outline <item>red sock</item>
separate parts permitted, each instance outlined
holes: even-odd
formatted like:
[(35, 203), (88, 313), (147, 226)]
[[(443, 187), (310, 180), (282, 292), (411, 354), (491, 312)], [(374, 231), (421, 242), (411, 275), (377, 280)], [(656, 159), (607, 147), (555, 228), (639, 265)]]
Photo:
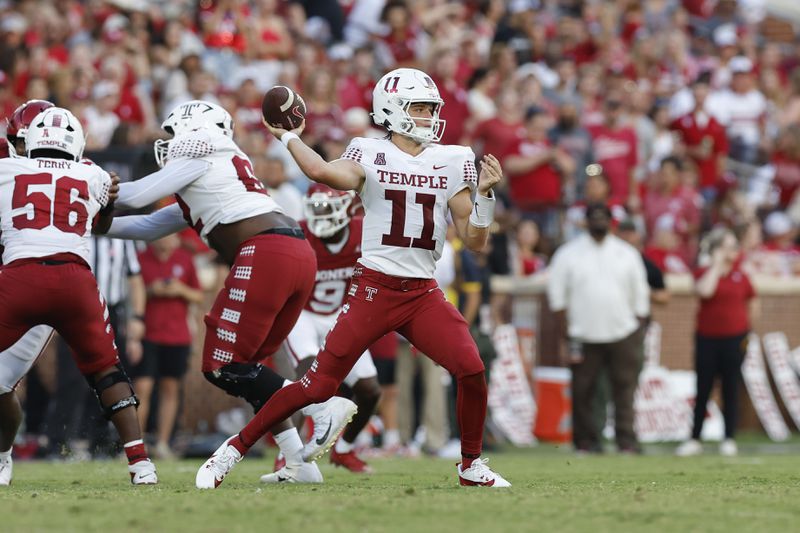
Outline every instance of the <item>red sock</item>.
[(235, 438), (228, 443), (232, 446), (243, 456), (250, 450), (250, 446), (246, 445), (242, 439), (241, 434), (240, 434)]
[[(306, 396), (300, 382), (294, 382), (276, 392), (245, 427), (239, 434), (239, 439), (235, 439), (231, 443), (243, 454), (256, 442), (266, 434), (272, 427), (286, 419), (298, 410), (311, 403)], [(240, 449), (235, 441), (239, 441), (244, 450)]]
[(468, 468), (474, 459), (480, 457), (482, 446), (482, 440), (487, 407), (487, 388), (484, 373), (480, 373), (462, 377), (458, 379), (457, 402), (457, 417), (461, 432), (462, 468)]
[(143, 440), (139, 439), (125, 444), (124, 449), (130, 465), (149, 459)]

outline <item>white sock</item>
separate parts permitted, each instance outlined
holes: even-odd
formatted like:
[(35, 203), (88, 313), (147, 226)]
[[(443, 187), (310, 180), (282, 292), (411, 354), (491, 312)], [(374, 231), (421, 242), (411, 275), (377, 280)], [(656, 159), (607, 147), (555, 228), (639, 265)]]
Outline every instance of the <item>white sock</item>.
[(354, 447), (353, 443), (349, 443), (344, 440), (344, 437), (337, 440), (335, 447), (335, 452), (339, 454), (344, 454), (348, 453), (352, 451)]
[(388, 447), (397, 446), (400, 444), (400, 439), (399, 430), (395, 429), (390, 429), (385, 431), (384, 435), (383, 444), (384, 448)]
[(303, 443), (296, 428), (291, 428), (273, 436), (286, 460), (287, 466), (300, 466), (303, 462), (302, 455)]
[(3, 452), (0, 452), (0, 460), (6, 460), (11, 456), (13, 448), (13, 445), (11, 449), (10, 447), (7, 451)]

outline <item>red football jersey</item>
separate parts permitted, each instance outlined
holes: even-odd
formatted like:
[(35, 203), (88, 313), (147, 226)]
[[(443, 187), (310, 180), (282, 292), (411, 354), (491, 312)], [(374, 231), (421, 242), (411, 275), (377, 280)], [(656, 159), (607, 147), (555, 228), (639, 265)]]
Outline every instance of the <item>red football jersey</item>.
[(363, 218), (355, 216), (348, 225), (349, 234), (344, 242), (333, 245), (326, 244), (321, 238), (317, 237), (310, 232), (305, 220), (300, 222), (302, 228), (317, 257), (317, 271), (314, 289), (304, 309), (317, 314), (326, 315), (337, 313), (343, 304), (349, 282), (352, 276), (354, 267), (357, 261), (361, 256), (361, 242)]

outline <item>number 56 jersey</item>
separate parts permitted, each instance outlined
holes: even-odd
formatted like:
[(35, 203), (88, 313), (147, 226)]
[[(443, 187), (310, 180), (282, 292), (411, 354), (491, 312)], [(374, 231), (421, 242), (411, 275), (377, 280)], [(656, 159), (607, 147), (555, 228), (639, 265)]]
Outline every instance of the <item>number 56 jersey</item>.
[(341, 158), (358, 162), (365, 169), (366, 179), (359, 193), (365, 210), (362, 239), (362, 256), (360, 263), (369, 268), (392, 276), (431, 279), (446, 239), (448, 203), (453, 196), (468, 187), (471, 195), (477, 185), (477, 173), (474, 162), (474, 154), (470, 147), (430, 144), (417, 157), (405, 153), (387, 139), (354, 138)]
[(93, 219), (107, 202), (111, 179), (107, 172), (94, 164), (47, 158), (5, 158), (0, 161), (0, 225), (2, 232), (0, 243), (4, 246), (3, 263), (8, 264), (17, 259), (41, 257), (67, 252), (76, 254), (88, 262), (89, 246)]

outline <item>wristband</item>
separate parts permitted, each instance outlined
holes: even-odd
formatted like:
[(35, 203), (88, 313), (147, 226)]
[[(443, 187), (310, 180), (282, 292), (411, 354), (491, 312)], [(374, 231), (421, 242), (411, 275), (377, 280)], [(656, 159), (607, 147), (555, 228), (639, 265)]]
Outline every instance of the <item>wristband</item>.
[(299, 136), (292, 132), (288, 131), (283, 134), (282, 135), (280, 139), (281, 143), (288, 148), (288, 143), (293, 139), (299, 139)]
[(493, 220), (493, 216), (496, 200), (494, 194), (490, 192), (491, 197), (487, 197), (480, 194), (480, 193), (476, 195), (476, 200), (472, 211), (469, 218), (470, 224), (478, 228), (486, 228), (490, 226)]

